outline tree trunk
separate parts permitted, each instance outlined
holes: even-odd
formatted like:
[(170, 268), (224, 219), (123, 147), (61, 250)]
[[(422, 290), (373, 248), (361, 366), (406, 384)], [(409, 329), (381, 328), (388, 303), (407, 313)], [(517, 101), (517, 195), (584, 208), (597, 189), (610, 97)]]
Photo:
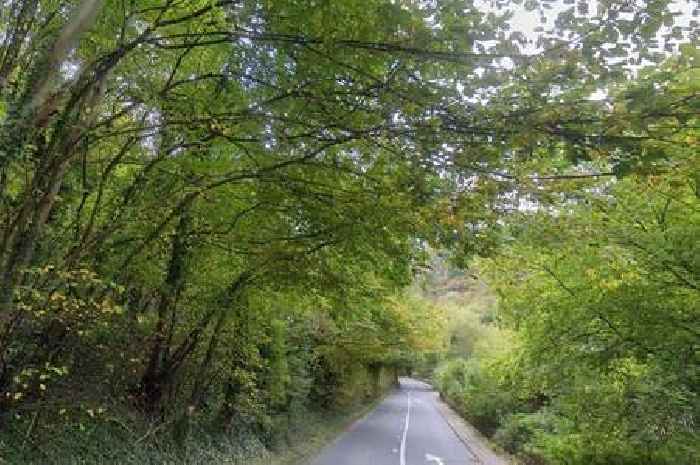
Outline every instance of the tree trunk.
[(172, 241), (171, 252), (167, 275), (160, 292), (160, 297), (157, 309), (157, 320), (147, 367), (142, 377), (140, 388), (145, 410), (155, 412), (158, 408), (166, 388), (167, 384), (172, 377), (175, 367), (171, 359), (168, 334), (168, 322), (172, 320), (171, 315), (176, 312), (175, 305), (178, 296), (184, 287), (186, 270), (185, 260), (188, 252), (187, 236), (189, 228), (189, 216), (187, 210), (180, 212), (180, 218)]

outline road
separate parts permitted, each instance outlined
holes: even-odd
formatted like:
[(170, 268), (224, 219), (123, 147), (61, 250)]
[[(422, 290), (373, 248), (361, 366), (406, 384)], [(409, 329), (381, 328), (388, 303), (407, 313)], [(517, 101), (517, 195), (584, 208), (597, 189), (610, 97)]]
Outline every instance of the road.
[(400, 388), (391, 394), (371, 413), (353, 425), (333, 443), (326, 447), (310, 465), (477, 465), (474, 456), (456, 434), (446, 420), (438, 406), (437, 394), (429, 385), (403, 377), (400, 381)]

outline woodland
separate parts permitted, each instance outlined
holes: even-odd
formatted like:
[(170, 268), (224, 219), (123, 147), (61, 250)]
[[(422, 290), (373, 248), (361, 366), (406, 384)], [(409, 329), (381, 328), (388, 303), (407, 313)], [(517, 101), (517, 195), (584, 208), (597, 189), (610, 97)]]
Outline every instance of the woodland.
[(700, 6), (693, 0), (109, 0), (1, 0), (0, 5), (0, 464), (159, 464), (290, 463), (283, 453), (382, 395), (403, 373), (432, 379), (444, 398), (518, 463), (529, 465), (693, 465), (700, 458)]

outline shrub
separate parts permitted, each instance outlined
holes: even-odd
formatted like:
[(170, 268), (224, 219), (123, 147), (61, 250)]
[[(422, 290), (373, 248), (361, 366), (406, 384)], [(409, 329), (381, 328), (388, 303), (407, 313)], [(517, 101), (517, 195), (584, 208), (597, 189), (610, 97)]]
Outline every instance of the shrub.
[(515, 395), (501, 379), (497, 376), (492, 366), (485, 362), (477, 359), (457, 360), (448, 362), (436, 372), (436, 383), (443, 397), (456, 408), (476, 427), (486, 435), (491, 436), (495, 433), (505, 417), (516, 409), (518, 402)]
[(555, 419), (547, 410), (542, 410), (535, 413), (516, 413), (506, 416), (503, 420), (501, 425), (495, 433), (493, 438), (496, 443), (509, 453), (517, 456), (521, 463), (525, 465), (537, 465), (546, 463), (541, 450), (537, 445), (539, 439), (542, 435), (553, 431)]

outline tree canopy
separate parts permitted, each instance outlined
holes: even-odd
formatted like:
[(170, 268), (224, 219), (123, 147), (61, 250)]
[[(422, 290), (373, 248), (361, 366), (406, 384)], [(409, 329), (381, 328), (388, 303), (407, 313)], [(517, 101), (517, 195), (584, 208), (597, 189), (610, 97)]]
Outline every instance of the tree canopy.
[[(72, 411), (79, 416), (108, 402), (186, 431), (193, 418), (228, 428), (239, 421), (269, 433), (274, 418), (293, 412), (297, 405), (341, 403), (378, 390), (388, 367), (397, 370), (447, 351), (447, 320), (440, 308), (406, 291), (436, 250), (449, 250), (453, 261), (466, 267), (475, 255), (488, 255), (523, 282), (504, 282), (503, 317), (533, 340), (569, 335), (572, 324), (595, 333), (595, 355), (574, 344), (561, 357), (578, 354), (588, 363), (611, 363), (608, 346), (623, 365), (647, 356), (678, 378), (678, 396), (691, 391), (692, 382), (683, 379), (697, 342), (696, 315), (684, 305), (698, 297), (693, 208), (697, 207), (698, 27), (690, 2), (613, 0), (590, 3), (566, 1), (374, 0), (7, 0), (0, 5), (0, 424), (20, 424), (29, 439), (37, 427), (36, 413)], [(656, 306), (609, 316), (606, 310), (641, 299), (667, 307), (662, 319)], [(550, 296), (523, 317), (521, 304), (540, 295)], [(92, 393), (73, 389), (78, 380), (93, 382)], [(589, 243), (587, 234), (608, 238), (606, 243)], [(351, 393), (352, 379), (367, 379)]]

